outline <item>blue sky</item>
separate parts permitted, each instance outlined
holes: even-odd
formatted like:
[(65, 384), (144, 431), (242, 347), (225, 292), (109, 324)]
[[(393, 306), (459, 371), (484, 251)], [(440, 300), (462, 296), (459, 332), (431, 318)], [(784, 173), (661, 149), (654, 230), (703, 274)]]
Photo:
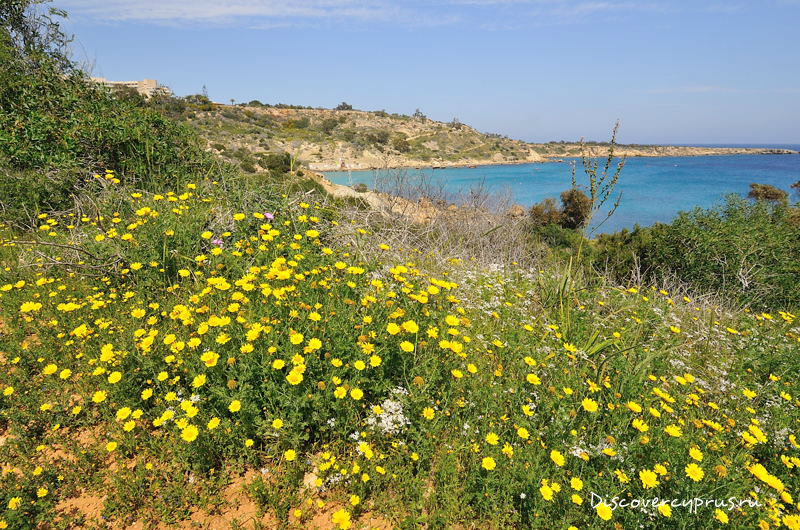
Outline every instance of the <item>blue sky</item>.
[(620, 141), (648, 143), (800, 143), (800, 31), (800, 0), (723, 1), (591, 0), (145, 0), (55, 0), (71, 14), (66, 28), (76, 34), (75, 57), (93, 66), (93, 73), (112, 79), (156, 78), (179, 95), (198, 93), (205, 84), (212, 99), (224, 102), (257, 100), (329, 107), (345, 100), (357, 108), (411, 114), (417, 107), (434, 119), (449, 121), (453, 116), (481, 130), (534, 141), (606, 138), (615, 120), (622, 120)]

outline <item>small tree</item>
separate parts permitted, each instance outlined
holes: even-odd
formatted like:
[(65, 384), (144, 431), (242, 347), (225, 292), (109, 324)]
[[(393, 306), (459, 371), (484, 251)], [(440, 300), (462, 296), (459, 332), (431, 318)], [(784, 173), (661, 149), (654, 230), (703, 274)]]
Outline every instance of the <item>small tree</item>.
[(791, 187), (795, 192), (796, 194), (800, 196), (800, 180), (798, 180), (798, 181), (791, 185)]
[(426, 115), (418, 108), (414, 111), (413, 117), (416, 119), (422, 120), (423, 121), (427, 119)]
[(0, 4), (0, 38), (15, 56), (14, 58), (23, 61), (29, 68), (36, 68), (48, 64), (61, 73), (71, 73), (76, 69), (68, 57), (68, 47), (73, 38), (62, 31), (60, 23), (67, 15), (64, 10), (53, 7), (39, 9), (41, 4), (49, 3), (49, 0), (3, 0)]
[(592, 211), (592, 201), (585, 193), (576, 187), (570, 189), (561, 193), (562, 209), (562, 215), (561, 224), (564, 228), (573, 229), (579, 229), (585, 226), (590, 219)]
[(560, 225), (563, 217), (563, 212), (557, 205), (554, 199), (549, 197), (532, 206), (529, 211), (529, 215), (532, 223), (535, 227), (540, 227), (552, 224)]
[(342, 102), (333, 110), (342, 111), (346, 111), (353, 110), (353, 109), (352, 105), (351, 105), (346, 102)]

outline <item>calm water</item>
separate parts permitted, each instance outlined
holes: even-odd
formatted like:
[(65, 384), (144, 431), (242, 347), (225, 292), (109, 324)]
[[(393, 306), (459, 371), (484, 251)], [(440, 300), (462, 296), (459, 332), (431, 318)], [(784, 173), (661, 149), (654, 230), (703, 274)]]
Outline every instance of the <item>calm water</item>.
[[(617, 189), (622, 192), (622, 201), (615, 215), (599, 228), (598, 232), (611, 232), (637, 224), (645, 226), (658, 222), (670, 222), (679, 211), (689, 210), (696, 206), (708, 207), (718, 202), (728, 193), (746, 194), (752, 182), (773, 185), (788, 191), (790, 185), (800, 179), (800, 155), (737, 155), (727, 156), (651, 158), (630, 158), (626, 163)], [(547, 197), (558, 197), (561, 191), (569, 188), (571, 180), (570, 164), (566, 161), (561, 163), (484, 166), (473, 168), (461, 168), (405, 170), (412, 180), (425, 179), (434, 185), (440, 186), (454, 198), (474, 187), (481, 185), (494, 192), (511, 194), (514, 202), (527, 207)], [(392, 170), (369, 171), (327, 172), (326, 177), (338, 184), (352, 184), (363, 183), (372, 188), (384, 189), (391, 176)], [(576, 174), (581, 184), (586, 180), (579, 163)], [(781, 147), (800, 150), (799, 145)]]

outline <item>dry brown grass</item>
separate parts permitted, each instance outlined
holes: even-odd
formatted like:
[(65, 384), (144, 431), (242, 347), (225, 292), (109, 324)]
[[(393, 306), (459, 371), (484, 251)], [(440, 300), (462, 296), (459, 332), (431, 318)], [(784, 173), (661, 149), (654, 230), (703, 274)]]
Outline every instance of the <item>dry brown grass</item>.
[(474, 266), (512, 266), (533, 267), (542, 261), (547, 249), (532, 242), (528, 234), (530, 228), (523, 210), (518, 209), (513, 213), (510, 194), (492, 194), (483, 185), (457, 194), (447, 194), (443, 187), (433, 183), (423, 175), (413, 175), (404, 170), (395, 170), (376, 184), (376, 191), (386, 201), (383, 209), (342, 208), (342, 220), (333, 236), (338, 243), (353, 249), (365, 259), (373, 259), (377, 253), (386, 254), (378, 245), (387, 244), (397, 259), (406, 260), (409, 252), (418, 257), (417, 261), (436, 269), (446, 269), (459, 262), (468, 263)]

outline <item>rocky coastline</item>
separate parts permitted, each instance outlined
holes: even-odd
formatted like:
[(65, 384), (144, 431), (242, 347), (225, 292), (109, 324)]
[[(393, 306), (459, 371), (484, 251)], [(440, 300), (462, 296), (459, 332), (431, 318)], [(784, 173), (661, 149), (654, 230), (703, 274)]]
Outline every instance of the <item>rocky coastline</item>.
[[(350, 171), (388, 169), (439, 169), (457, 167), (469, 167), (503, 165), (516, 165), (534, 163), (562, 162), (566, 159), (580, 156), (580, 144), (568, 144), (564, 149), (568, 152), (561, 154), (539, 154), (532, 149), (526, 158), (510, 159), (495, 156), (487, 159), (437, 160), (416, 160), (398, 156), (391, 156), (378, 158), (373, 156), (355, 156), (337, 161), (317, 161), (308, 163), (308, 168), (317, 171)], [(741, 155), (798, 155), (800, 152), (787, 149), (771, 148), (721, 147), (667, 146), (618, 146), (614, 149), (617, 156), (634, 157), (687, 157)], [(604, 145), (585, 146), (586, 154), (592, 157), (606, 156), (608, 147)], [(533, 143), (532, 148), (540, 145)]]

